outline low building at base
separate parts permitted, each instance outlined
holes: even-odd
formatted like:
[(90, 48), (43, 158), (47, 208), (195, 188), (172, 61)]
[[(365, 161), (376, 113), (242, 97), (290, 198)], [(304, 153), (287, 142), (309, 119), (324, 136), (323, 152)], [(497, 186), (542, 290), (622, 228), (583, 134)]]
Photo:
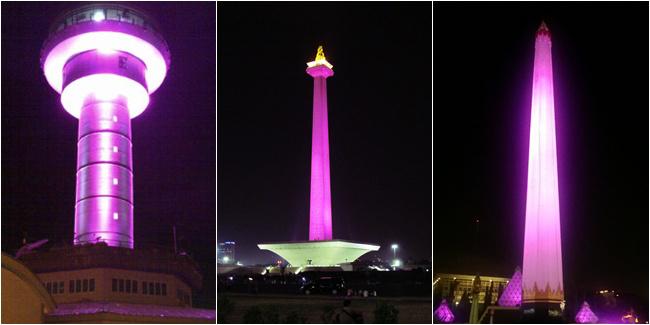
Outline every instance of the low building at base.
[[(50, 323), (116, 322), (139, 323), (215, 323), (216, 315), (214, 310), (192, 308), (192, 292), (201, 288), (202, 280), (198, 265), (187, 255), (180, 255), (166, 250), (156, 249), (136, 249), (109, 246), (103, 243), (57, 247), (47, 250), (30, 252), (21, 256), (17, 263), (33, 274), (43, 290), (41, 294), (53, 301), (53, 308), (45, 308), (40, 321)], [(3, 290), (3, 309), (11, 304), (20, 304), (19, 295), (9, 296), (5, 299)], [(11, 277), (5, 277), (5, 257), (3, 254), (3, 289)], [(26, 320), (28, 322), (36, 322), (35, 318)]]

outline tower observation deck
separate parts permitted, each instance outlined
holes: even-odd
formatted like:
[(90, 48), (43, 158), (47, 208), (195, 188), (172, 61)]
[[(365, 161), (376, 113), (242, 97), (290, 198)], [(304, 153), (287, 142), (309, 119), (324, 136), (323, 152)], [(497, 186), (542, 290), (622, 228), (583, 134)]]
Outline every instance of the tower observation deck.
[(78, 137), (74, 237), (74, 244), (104, 242), (111, 246), (134, 248), (133, 226), (133, 174), (131, 128), (131, 119), (141, 115), (149, 104), (149, 95), (157, 90), (163, 82), (170, 64), (170, 53), (166, 42), (160, 35), (154, 21), (142, 12), (120, 4), (92, 4), (70, 11), (61, 16), (53, 25), (41, 51), (41, 66), (48, 82), (61, 96), (61, 104), (68, 113), (79, 119)]

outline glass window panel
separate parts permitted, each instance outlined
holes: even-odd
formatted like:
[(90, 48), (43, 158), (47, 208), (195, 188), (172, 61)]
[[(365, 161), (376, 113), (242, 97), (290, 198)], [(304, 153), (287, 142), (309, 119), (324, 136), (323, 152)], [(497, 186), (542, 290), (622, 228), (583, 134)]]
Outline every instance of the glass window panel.
[(83, 279), (83, 292), (87, 292), (88, 290), (88, 279)]
[(123, 279), (119, 279), (119, 292), (124, 292), (124, 281)]
[(83, 291), (81, 289), (81, 280), (79, 279), (78, 278), (75, 282), (75, 292), (79, 292)]
[(89, 291), (93, 292), (95, 289), (95, 279), (90, 279), (89, 282)]
[(161, 295), (161, 287), (160, 283), (155, 283), (155, 295)]
[(112, 291), (115, 292), (118, 290), (118, 283), (117, 279), (112, 279)]
[(163, 283), (161, 286), (162, 291), (162, 295), (165, 296), (167, 295), (167, 288), (166, 283)]
[(131, 293), (131, 280), (128, 280), (127, 278), (125, 285), (126, 283), (126, 290), (124, 290), (128, 293)]
[(74, 280), (70, 280), (69, 283), (69, 293), (74, 293)]

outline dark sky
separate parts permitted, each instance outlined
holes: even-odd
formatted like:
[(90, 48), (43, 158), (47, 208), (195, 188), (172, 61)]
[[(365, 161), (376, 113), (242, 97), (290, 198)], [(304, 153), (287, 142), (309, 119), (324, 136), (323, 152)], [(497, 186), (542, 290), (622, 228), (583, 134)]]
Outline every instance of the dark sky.
[(390, 243), (400, 243), (399, 255), (404, 258), (431, 259), (431, 3), (320, 3), (246, 4), (218, 3), (218, 47), (217, 51), (218, 99), (218, 241), (237, 241), (237, 259), (247, 263), (274, 262), (274, 254), (258, 250), (256, 244), (264, 242), (299, 241), (308, 239), (310, 158), (313, 80), (305, 71), (307, 62), (314, 60), (317, 46), (323, 44), (328, 61), (333, 64), (335, 74), (328, 82), (332, 206), (334, 238), (381, 244), (380, 257), (391, 257)]
[[(589, 290), (606, 289), (624, 290), (648, 298), (648, 3), (625, 4), (515, 3), (497, 5), (436, 3), (434, 7), (434, 78), (433, 153), (434, 271), (510, 276), (516, 266), (522, 264), (529, 125), (535, 32), (543, 18), (552, 32), (560, 189), (565, 290), (569, 294), (581, 294)], [(475, 216), (480, 219), (478, 236), (474, 222)]]
[[(172, 247), (172, 225), (176, 225), (180, 244), (200, 263), (204, 277), (204, 289), (195, 299), (195, 305), (214, 308), (215, 228), (215, 118), (215, 4), (208, 2), (196, 3), (131, 3), (157, 19), (172, 53), (172, 64), (165, 81), (153, 95), (147, 111), (132, 121), (135, 207), (134, 214), (136, 246), (162, 245)], [(2, 251), (13, 253), (18, 248), (24, 232), (30, 240), (49, 238), (53, 243), (71, 242), (73, 235), (76, 159), (77, 120), (64, 111), (59, 101), (59, 95), (47, 84), (39, 65), (40, 48), (55, 17), (80, 4), (57, 2), (6, 2), (2, 6)]]

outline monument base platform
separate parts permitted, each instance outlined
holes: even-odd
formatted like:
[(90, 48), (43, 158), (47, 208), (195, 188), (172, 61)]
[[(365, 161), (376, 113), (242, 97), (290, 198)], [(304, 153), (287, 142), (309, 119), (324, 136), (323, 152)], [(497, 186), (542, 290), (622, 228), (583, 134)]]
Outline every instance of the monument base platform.
[(290, 264), (295, 267), (322, 267), (339, 266), (351, 263), (366, 253), (379, 250), (380, 246), (360, 243), (356, 243), (342, 240), (328, 240), (324, 241), (314, 241), (258, 244), (258, 247), (263, 250), (268, 250), (280, 256)]

